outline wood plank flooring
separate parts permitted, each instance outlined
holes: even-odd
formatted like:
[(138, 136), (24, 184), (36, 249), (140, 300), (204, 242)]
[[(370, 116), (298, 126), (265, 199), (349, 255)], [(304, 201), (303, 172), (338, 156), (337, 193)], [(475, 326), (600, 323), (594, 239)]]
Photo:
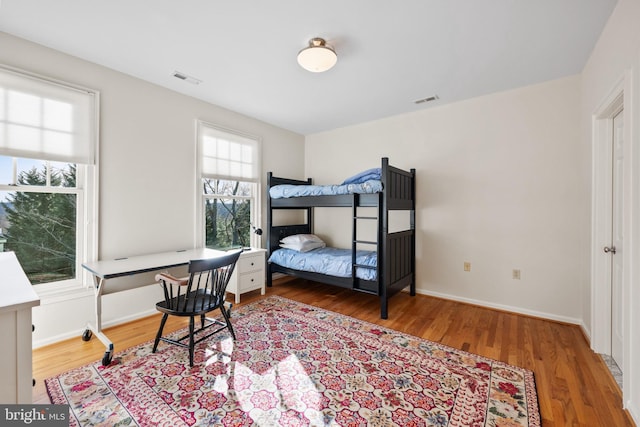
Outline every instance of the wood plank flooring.
[[(390, 299), (388, 321), (379, 318), (379, 301), (377, 297), (305, 281), (284, 279), (274, 282), (274, 286), (267, 289), (267, 295), (277, 295), (337, 312), (477, 354), (529, 369), (534, 370), (543, 427), (568, 426), (614, 426), (618, 427), (635, 426), (630, 416), (621, 406), (621, 392), (600, 356), (593, 353), (579, 327), (420, 295), (413, 297), (403, 292)], [(95, 338), (86, 343), (79, 337), (34, 350), (33, 358), (34, 376), (37, 382), (34, 391), (34, 403), (50, 403), (44, 385), (44, 379), (66, 371), (101, 359), (104, 352), (104, 345)], [(116, 352), (153, 339), (159, 323), (159, 314), (105, 330), (115, 345)], [(242, 295), (242, 305), (264, 297), (256, 291)], [(183, 319), (170, 319), (165, 330), (174, 330), (186, 325)]]

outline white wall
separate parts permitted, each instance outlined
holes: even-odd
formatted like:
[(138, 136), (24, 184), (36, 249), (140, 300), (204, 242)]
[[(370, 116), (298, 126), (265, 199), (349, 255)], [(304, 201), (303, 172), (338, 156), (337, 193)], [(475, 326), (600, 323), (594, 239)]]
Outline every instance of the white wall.
[[(625, 221), (631, 239), (625, 240), (625, 289), (625, 324), (628, 341), (625, 348), (624, 379), (624, 403), (636, 422), (640, 424), (640, 368), (637, 363), (640, 358), (640, 184), (640, 27), (640, 3), (636, 0), (620, 0), (606, 26), (583, 71), (582, 90), (582, 140), (585, 145), (592, 144), (592, 116), (606, 97), (621, 80), (626, 80), (628, 90), (624, 93), (625, 127), (628, 137), (625, 143), (625, 156), (630, 185), (626, 189), (625, 195), (629, 207)], [(592, 304), (590, 286), (582, 287), (585, 323), (591, 329), (597, 328), (589, 314)], [(595, 247), (600, 247), (600, 242), (594, 242)]]
[[(0, 32), (0, 63), (95, 89), (101, 92), (99, 247), (99, 258), (104, 259), (192, 247), (195, 243), (195, 210), (198, 205), (195, 199), (195, 120), (200, 119), (262, 138), (262, 172), (273, 170), (287, 176), (303, 176), (304, 137), (228, 110), (194, 99), (109, 69)], [(33, 310), (35, 328), (34, 339), (36, 346), (80, 334), (89, 319), (93, 319), (93, 297), (87, 292), (70, 301), (42, 300), (42, 306)], [(155, 311), (154, 305), (161, 297), (156, 286), (105, 296), (103, 321), (108, 325)], [(152, 279), (148, 276), (134, 279), (151, 284)], [(166, 209), (168, 200), (174, 208)]]
[[(378, 165), (382, 156), (390, 157), (390, 164), (406, 169), (415, 167), (417, 176), (417, 205), (416, 209), (417, 251), (416, 275), (418, 292), (577, 323), (581, 322), (583, 310), (579, 297), (589, 271), (580, 255), (588, 242), (589, 212), (584, 209), (590, 199), (587, 171), (590, 149), (579, 138), (580, 76), (573, 76), (555, 81), (308, 136), (305, 143), (306, 173), (318, 183), (335, 182), (361, 170)], [(331, 236), (330, 241), (349, 248), (350, 226), (347, 213), (328, 210), (315, 216), (317, 233)], [(512, 269), (521, 269), (521, 280), (512, 279)], [(471, 272), (463, 272), (464, 261), (471, 262)]]

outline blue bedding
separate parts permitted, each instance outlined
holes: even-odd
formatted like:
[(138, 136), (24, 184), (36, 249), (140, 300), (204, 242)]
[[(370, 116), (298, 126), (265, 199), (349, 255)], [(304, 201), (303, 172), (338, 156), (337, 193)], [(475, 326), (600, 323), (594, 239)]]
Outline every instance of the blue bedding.
[[(273, 252), (268, 261), (292, 269), (318, 273), (328, 275), (342, 277), (351, 277), (352, 259), (350, 249), (341, 249), (325, 247), (314, 249), (308, 252), (301, 252), (290, 249), (281, 248)], [(356, 263), (375, 267), (377, 263), (376, 251), (370, 251), (358, 250), (356, 253)], [(376, 269), (362, 268), (356, 268), (356, 277), (366, 280), (376, 280)]]
[(379, 180), (368, 180), (360, 183), (354, 183), (339, 185), (280, 185), (274, 186), (269, 189), (270, 197), (275, 199), (308, 196), (330, 195), (357, 194), (377, 193), (382, 191), (382, 182)]
[(381, 168), (373, 168), (361, 172), (344, 180), (342, 184), (361, 183), (370, 180), (381, 180)]

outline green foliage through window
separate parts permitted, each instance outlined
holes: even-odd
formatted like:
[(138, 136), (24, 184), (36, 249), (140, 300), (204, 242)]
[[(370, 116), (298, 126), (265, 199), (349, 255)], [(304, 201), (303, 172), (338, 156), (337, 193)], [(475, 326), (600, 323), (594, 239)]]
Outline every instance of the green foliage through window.
[(203, 190), (205, 197), (205, 229), (206, 247), (218, 249), (226, 249), (243, 246), (249, 246), (251, 242), (250, 236), (251, 224), (252, 196), (251, 184), (237, 181), (230, 181), (210, 179), (203, 179)]
[[(6, 240), (4, 251), (14, 251), (32, 284), (51, 282), (74, 278), (76, 273), (76, 213), (77, 195), (58, 192), (49, 192), (41, 191), (11, 191), (1, 204), (5, 214), (3, 236)], [(32, 187), (43, 187), (47, 185), (47, 169), (49, 169), (51, 187), (76, 187), (76, 166), (68, 163), (67, 168), (53, 169), (46, 165), (39, 169), (35, 167), (19, 173), (17, 184)]]

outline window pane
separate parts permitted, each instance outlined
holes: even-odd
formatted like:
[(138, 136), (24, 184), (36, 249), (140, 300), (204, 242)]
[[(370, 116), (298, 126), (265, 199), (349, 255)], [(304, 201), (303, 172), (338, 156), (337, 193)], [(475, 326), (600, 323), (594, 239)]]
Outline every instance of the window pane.
[(223, 198), (207, 198), (205, 201), (205, 209), (206, 247), (218, 249), (228, 249), (233, 247), (250, 246), (250, 224), (251, 204), (250, 200)]
[(0, 223), (2, 227), (2, 236), (0, 240), (3, 251), (14, 251), (32, 284), (37, 284), (75, 278), (76, 254), (76, 208), (77, 196), (72, 194), (37, 193), (29, 192), (0, 192)]
[(61, 187), (76, 188), (76, 165), (72, 163), (54, 162), (49, 162), (49, 166), (51, 170), (51, 186)]
[(27, 159), (17, 158), (17, 164), (18, 184), (23, 185), (46, 186), (46, 161), (43, 160)]
[(3, 244), (7, 242), (4, 236), (8, 227), (8, 222), (6, 218), (6, 209), (12, 207), (8, 200), (9, 192), (4, 191), (0, 191), (0, 248), (0, 252), (4, 252), (5, 249)]
[(0, 156), (0, 184), (7, 185), (14, 184), (13, 179), (13, 158), (8, 156)]
[[(17, 159), (17, 172), (18, 176), (17, 183), (21, 185), (47, 186), (47, 166), (50, 170), (50, 181), (49, 185), (53, 187), (59, 187), (76, 188), (76, 164), (60, 162), (47, 162), (43, 160), (27, 159)], [(12, 169), (10, 157), (0, 156), (0, 165), (7, 165), (7, 171), (3, 170), (1, 177), (6, 180), (5, 175), (10, 179)], [(10, 182), (4, 182), (0, 179), (0, 184), (9, 184)]]
[(208, 195), (236, 196), (245, 197), (251, 197), (252, 193), (253, 183), (236, 181), (209, 179), (204, 178), (202, 181), (203, 183), (203, 194)]

